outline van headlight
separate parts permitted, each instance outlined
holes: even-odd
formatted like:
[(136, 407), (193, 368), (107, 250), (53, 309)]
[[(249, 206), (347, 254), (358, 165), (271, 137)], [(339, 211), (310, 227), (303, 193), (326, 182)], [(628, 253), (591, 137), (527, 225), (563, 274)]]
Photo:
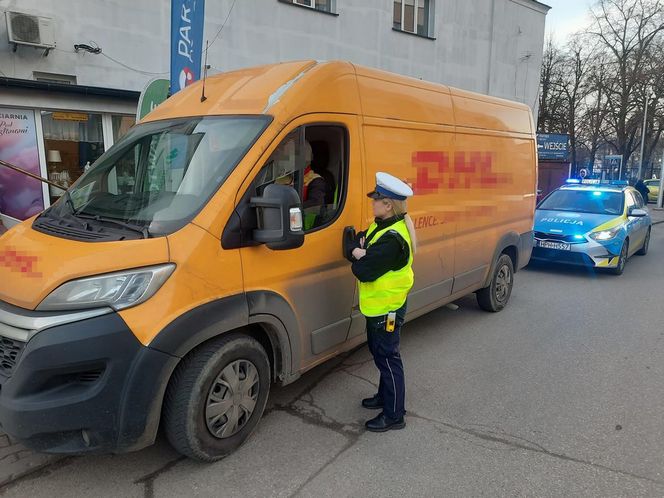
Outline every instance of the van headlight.
[(111, 307), (117, 311), (123, 309), (140, 304), (155, 294), (176, 268), (174, 264), (166, 264), (164, 265), (154, 266), (84, 278), (68, 282), (62, 285), (49, 294), (36, 309), (40, 311), (65, 310), (105, 307)]
[(616, 227), (606, 230), (592, 232), (588, 235), (594, 240), (599, 241), (607, 241), (612, 239), (616, 237), (616, 235), (620, 232), (621, 228), (620, 226), (616, 226)]

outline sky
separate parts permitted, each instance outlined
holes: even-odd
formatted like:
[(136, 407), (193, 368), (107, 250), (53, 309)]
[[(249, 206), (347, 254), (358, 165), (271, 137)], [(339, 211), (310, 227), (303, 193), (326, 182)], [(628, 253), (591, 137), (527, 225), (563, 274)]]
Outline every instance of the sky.
[(594, 2), (590, 0), (539, 0), (551, 7), (546, 19), (546, 25), (547, 39), (549, 34), (553, 34), (555, 40), (561, 44), (565, 43), (569, 35), (577, 31), (587, 25), (588, 18), (587, 16), (590, 5)]

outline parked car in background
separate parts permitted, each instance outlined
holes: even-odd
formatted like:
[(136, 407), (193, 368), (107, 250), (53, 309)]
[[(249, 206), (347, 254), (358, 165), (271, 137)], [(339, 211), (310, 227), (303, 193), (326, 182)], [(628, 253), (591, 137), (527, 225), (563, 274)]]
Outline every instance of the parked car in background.
[(659, 179), (652, 179), (650, 180), (645, 180), (644, 183), (648, 187), (649, 191), (648, 198), (645, 202), (657, 202), (659, 193), (660, 181)]
[(634, 254), (645, 255), (648, 250), (652, 222), (642, 197), (635, 188), (625, 185), (577, 185), (565, 185), (554, 191), (537, 206), (535, 217), (535, 245), (531, 259), (608, 269), (615, 274), (622, 274), (628, 258)]

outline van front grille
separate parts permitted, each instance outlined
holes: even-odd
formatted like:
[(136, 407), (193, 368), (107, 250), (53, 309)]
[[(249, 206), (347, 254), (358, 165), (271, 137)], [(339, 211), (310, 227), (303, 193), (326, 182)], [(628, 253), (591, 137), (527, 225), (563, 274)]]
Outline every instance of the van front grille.
[(25, 346), (24, 342), (19, 341), (2, 336), (0, 336), (0, 374), (6, 377), (10, 377), (12, 375), (14, 367), (15, 367)]

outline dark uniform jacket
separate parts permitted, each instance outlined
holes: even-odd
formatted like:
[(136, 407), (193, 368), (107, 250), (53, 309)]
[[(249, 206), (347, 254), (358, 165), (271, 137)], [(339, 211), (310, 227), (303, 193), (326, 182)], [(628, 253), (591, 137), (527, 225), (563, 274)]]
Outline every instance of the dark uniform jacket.
[[(365, 241), (366, 256), (356, 261), (351, 255), (349, 259), (352, 263), (352, 272), (360, 282), (373, 282), (388, 272), (401, 269), (407, 265), (410, 255), (410, 250), (408, 245), (401, 235), (395, 231), (389, 231), (382, 236), (371, 246), (367, 248), (370, 239)], [(375, 220), (378, 226), (374, 234), (404, 219), (404, 216), (395, 216), (386, 220)], [(358, 233), (355, 240), (355, 248), (360, 247), (360, 239), (366, 236), (366, 231)]]

